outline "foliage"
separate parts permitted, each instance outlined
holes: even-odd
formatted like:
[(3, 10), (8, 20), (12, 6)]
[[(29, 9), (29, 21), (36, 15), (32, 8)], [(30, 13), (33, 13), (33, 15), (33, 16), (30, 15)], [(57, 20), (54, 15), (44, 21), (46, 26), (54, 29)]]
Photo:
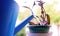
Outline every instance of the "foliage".
[(60, 17), (58, 17), (54, 19), (54, 23), (59, 22), (60, 21)]
[(17, 36), (25, 36), (25, 28), (24, 28), (15, 35)]
[[(57, 4), (56, 0), (55, 2), (52, 3), (54, 4), (48, 5), (50, 4), (45, 4), (44, 6), (46, 13), (50, 15), (51, 23), (55, 23), (60, 21), (60, 11), (57, 11), (53, 8), (55, 4)], [(22, 20), (31, 14), (29, 12), (31, 11), (26, 11), (28, 10), (24, 11), (24, 13), (20, 12), (18, 16), (19, 21), (20, 20)], [(24, 34), (25, 30), (23, 29), (19, 32), (18, 32), (16, 36), (25, 36), (25, 32)], [(41, 10), (38, 8), (38, 10), (37, 8), (38, 15)]]

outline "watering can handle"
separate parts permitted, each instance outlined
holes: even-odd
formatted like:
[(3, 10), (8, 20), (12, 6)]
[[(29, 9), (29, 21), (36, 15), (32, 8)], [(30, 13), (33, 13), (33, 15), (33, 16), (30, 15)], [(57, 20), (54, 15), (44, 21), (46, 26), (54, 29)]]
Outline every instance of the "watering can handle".
[(19, 25), (15, 28), (14, 35), (20, 31), (27, 23), (31, 21), (34, 17), (32, 14), (31, 16), (30, 16), (21, 23), (19, 24), (21, 25)]

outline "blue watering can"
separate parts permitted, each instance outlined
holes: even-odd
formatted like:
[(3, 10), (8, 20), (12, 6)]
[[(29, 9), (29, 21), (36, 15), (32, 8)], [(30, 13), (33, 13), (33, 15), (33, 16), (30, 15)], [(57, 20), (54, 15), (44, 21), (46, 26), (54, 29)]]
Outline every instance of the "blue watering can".
[(0, 36), (15, 36), (15, 34), (25, 26), (33, 17), (33, 15), (30, 16), (25, 20), (21, 23), (20, 24), (20, 25), (15, 28), (15, 25), (18, 14), (18, 7), (17, 3), (13, 0), (0, 0)]

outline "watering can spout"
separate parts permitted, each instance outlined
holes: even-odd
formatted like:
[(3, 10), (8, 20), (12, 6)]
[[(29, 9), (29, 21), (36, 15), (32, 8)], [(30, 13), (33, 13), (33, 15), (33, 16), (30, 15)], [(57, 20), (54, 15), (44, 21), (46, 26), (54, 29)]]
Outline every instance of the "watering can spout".
[(30, 16), (27, 18), (21, 23), (19, 24), (21, 25), (19, 25), (15, 28), (14, 35), (20, 31), (25, 25), (31, 21), (34, 17), (32, 14), (31, 16)]

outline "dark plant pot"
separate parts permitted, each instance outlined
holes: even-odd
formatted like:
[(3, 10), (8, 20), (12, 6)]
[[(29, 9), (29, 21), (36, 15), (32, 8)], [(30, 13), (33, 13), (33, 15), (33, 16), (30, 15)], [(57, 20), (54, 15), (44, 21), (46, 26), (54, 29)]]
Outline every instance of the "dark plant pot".
[(48, 33), (50, 26), (50, 25), (43, 26), (41, 25), (30, 25), (28, 26), (31, 33)]

